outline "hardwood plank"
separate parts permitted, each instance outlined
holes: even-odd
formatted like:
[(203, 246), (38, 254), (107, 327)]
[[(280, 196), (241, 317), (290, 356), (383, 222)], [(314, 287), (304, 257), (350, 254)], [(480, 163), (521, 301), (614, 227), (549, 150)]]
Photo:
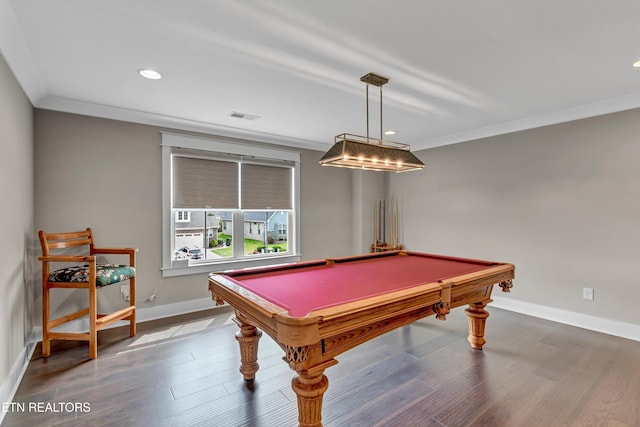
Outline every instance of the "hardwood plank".
[[(427, 384), (415, 379), (416, 360), (408, 355), (399, 355), (381, 361), (377, 364), (366, 367), (347, 376), (338, 378), (334, 381), (330, 380), (330, 386), (324, 398), (323, 420), (326, 425), (349, 425), (346, 419), (351, 417), (353, 413), (362, 414), (371, 403), (388, 396), (390, 390), (394, 391), (412, 381), (419, 385), (422, 393), (433, 390)], [(390, 407), (385, 404), (384, 409)]]
[[(593, 391), (586, 402), (574, 412), (565, 416), (565, 420), (579, 426), (595, 425), (604, 420), (609, 420), (612, 425), (616, 424), (624, 426), (635, 426), (640, 425), (640, 389), (638, 385), (640, 381), (640, 371), (638, 367), (640, 363), (640, 348), (624, 341), (617, 350), (606, 355), (610, 357), (603, 358), (607, 362), (603, 366), (591, 368), (597, 372), (603, 372), (598, 382), (592, 387)], [(630, 406), (629, 402), (637, 402)]]

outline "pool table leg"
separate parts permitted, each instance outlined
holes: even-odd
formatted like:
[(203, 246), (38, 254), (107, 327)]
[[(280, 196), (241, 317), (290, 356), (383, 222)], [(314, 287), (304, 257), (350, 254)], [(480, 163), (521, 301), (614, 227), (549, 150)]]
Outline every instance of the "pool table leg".
[(236, 333), (236, 339), (239, 343), (240, 349), (241, 362), (240, 371), (246, 381), (250, 382), (254, 380), (255, 374), (259, 369), (259, 365), (257, 361), (258, 342), (262, 334), (262, 332), (252, 325), (247, 324), (236, 318), (233, 318), (234, 322), (240, 327), (240, 331)]
[(324, 369), (312, 371), (297, 371), (298, 375), (292, 379), (292, 388), (297, 395), (299, 427), (322, 427), (321, 418), (323, 395), (328, 387), (328, 379), (323, 373)]
[(491, 301), (484, 301), (470, 304), (469, 306), (465, 311), (468, 317), (469, 331), (468, 340), (472, 348), (481, 350), (486, 341), (484, 337), (486, 319), (489, 317), (489, 313), (483, 308)]

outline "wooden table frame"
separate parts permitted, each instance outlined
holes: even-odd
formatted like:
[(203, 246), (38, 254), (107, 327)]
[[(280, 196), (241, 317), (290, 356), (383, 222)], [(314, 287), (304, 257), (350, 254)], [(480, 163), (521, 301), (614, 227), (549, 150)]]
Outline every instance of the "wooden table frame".
[[(243, 288), (226, 276), (237, 274), (241, 277), (242, 271), (209, 274), (209, 289), (218, 306), (226, 302), (235, 309), (235, 321), (241, 330), (235, 335), (240, 345), (241, 363), (240, 371), (247, 382), (253, 381), (259, 366), (257, 360), (258, 340), (264, 330), (285, 352), (284, 359), (298, 375), (292, 380), (292, 387), (298, 398), (299, 426), (321, 426), (322, 397), (329, 385), (323, 370), (338, 363), (335, 357), (347, 350), (387, 332), (433, 314), (442, 321), (451, 308), (468, 305), (465, 311), (468, 317), (469, 331), (468, 341), (473, 349), (481, 349), (486, 341), (484, 337), (485, 323), (489, 313), (484, 309), (489, 302), (493, 286), (497, 283), (505, 293), (511, 289), (515, 269), (512, 264), (501, 263), (476, 273), (466, 274), (440, 282), (424, 284), (411, 288), (336, 306), (313, 311), (304, 317), (291, 317), (285, 309)], [(338, 261), (342, 262), (380, 256), (387, 256), (389, 252), (383, 253), (299, 263), (295, 266), (318, 266)], [(260, 271), (281, 269), (283, 266), (261, 268)], [(399, 255), (406, 254), (400, 250)]]

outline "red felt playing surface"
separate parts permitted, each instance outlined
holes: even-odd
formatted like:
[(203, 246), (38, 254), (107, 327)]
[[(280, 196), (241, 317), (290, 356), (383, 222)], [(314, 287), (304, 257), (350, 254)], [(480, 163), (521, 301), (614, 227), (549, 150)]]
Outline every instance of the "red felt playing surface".
[(412, 287), (419, 285), (441, 281), (449, 278), (490, 268), (497, 264), (480, 261), (421, 255), (394, 256), (366, 259), (341, 263), (290, 269), (285, 268), (267, 272), (252, 274), (244, 274), (237, 279), (229, 278), (244, 288), (288, 310), (290, 316), (302, 317), (312, 311)]

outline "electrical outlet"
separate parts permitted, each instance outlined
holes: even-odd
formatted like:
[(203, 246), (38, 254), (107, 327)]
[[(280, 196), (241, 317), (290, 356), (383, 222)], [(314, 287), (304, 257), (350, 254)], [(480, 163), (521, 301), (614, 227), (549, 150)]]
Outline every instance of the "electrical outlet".
[(592, 288), (583, 288), (583, 299), (588, 300), (594, 300), (594, 289)]
[(124, 300), (129, 301), (130, 297), (130, 290), (129, 285), (122, 285), (121, 288), (121, 296)]

